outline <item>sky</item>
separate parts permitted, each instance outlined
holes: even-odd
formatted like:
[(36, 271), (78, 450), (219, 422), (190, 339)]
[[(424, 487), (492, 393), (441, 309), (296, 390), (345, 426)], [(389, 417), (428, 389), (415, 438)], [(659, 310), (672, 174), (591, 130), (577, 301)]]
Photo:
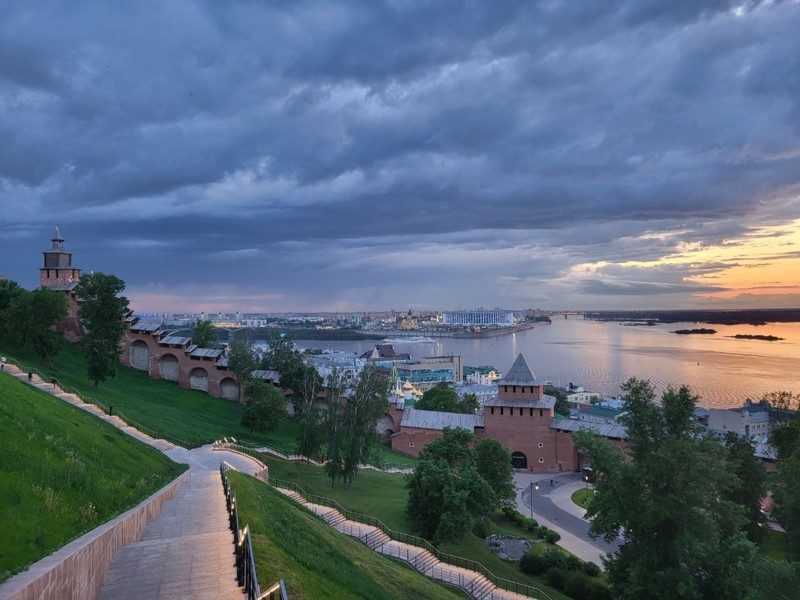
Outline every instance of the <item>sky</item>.
[(56, 225), (77, 268), (118, 275), (135, 312), (232, 311), (346, 311), (492, 307), (560, 309), (799, 307), (800, 292), (800, 3), (708, 0), (298, 1), (138, 0), (134, 2), (4, 0), (0, 5), (0, 274), (33, 288)]

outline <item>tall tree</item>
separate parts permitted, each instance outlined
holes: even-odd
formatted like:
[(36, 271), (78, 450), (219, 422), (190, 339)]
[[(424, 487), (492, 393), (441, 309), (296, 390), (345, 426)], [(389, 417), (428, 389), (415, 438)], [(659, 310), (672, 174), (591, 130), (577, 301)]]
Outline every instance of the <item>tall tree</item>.
[(116, 375), (116, 367), (121, 351), (120, 341), (126, 329), (124, 319), (128, 313), (128, 299), (120, 295), (126, 286), (117, 276), (96, 272), (81, 277), (80, 281), (74, 290), (80, 302), (80, 306), (78, 315), (87, 332), (81, 343), (87, 360), (88, 375), (95, 388), (101, 382)]
[(473, 413), (480, 407), (477, 398), (474, 394), (465, 394), (463, 398), (459, 399), (456, 391), (445, 382), (440, 382), (425, 392), (420, 400), (415, 404), (415, 408), (419, 410), (424, 410), (448, 412), (469, 414)]
[(631, 379), (622, 386), (625, 411), (620, 420), (627, 427), (629, 460), (607, 441), (583, 432), (576, 433), (577, 446), (589, 455), (597, 475), (596, 491), (586, 515), (591, 519), (591, 532), (610, 541), (621, 533), (625, 541), (617, 552), (606, 559), (607, 574), (616, 598), (737, 598), (740, 594), (746, 564), (758, 551), (741, 530), (746, 522), (742, 508), (729, 499), (726, 492), (735, 487), (735, 474), (726, 468), (726, 449), (716, 440), (698, 435), (694, 412), (697, 399), (686, 386), (664, 392), (660, 405), (656, 403), (654, 390), (648, 381)]
[(21, 289), (15, 293), (3, 314), (4, 327), (6, 339), (20, 350), (32, 352), (49, 363), (61, 347), (64, 341), (63, 335), (55, 329), (55, 323), (67, 317), (67, 307), (65, 294), (45, 288), (41, 288), (31, 292)]
[(304, 365), (301, 354), (295, 347), (291, 336), (276, 332), (272, 332), (267, 342), (267, 350), (262, 357), (261, 364), (262, 369), (276, 370), (279, 374), (282, 387), (291, 389), (294, 393), (302, 381)]
[(316, 456), (320, 453), (324, 435), (321, 410), (317, 402), (317, 397), (322, 388), (322, 379), (314, 366), (306, 365), (303, 371), (294, 399), (295, 419), (298, 425), (298, 431), (296, 441), (297, 454), (308, 457)]
[(761, 501), (766, 493), (766, 472), (754, 455), (754, 449), (749, 440), (732, 432), (728, 432), (724, 441), (725, 446), (727, 467), (735, 476), (732, 487), (725, 491), (725, 497), (729, 500), (743, 508), (745, 517), (747, 521), (744, 527), (745, 532), (750, 540), (757, 543), (763, 540), (765, 532), (764, 528), (765, 520), (761, 510)]
[(286, 417), (286, 399), (282, 392), (272, 385), (259, 381), (248, 381), (245, 387), (245, 402), (241, 410), (241, 425), (250, 430), (251, 436), (254, 431), (266, 432), (273, 431)]
[(375, 425), (386, 409), (388, 394), (388, 382), (373, 365), (363, 368), (351, 394), (339, 396), (337, 401), (330, 402), (328, 408), (329, 447), (328, 451), (330, 459), (326, 465), (327, 472), (334, 485), (337, 478), (341, 477), (345, 488), (350, 486), (361, 465), (368, 460), (379, 441)]
[(516, 499), (516, 490), (510, 453), (497, 441), (492, 439), (485, 439), (478, 443), (475, 449), (476, 453), (476, 466), (479, 473), (494, 491), (498, 503), (502, 506), (513, 506)]
[(234, 373), (240, 388), (240, 402), (243, 396), (244, 389), (250, 378), (251, 372), (256, 368), (257, 364), (251, 343), (237, 341), (231, 344), (227, 351), (228, 369)]
[(790, 423), (782, 425), (773, 431), (770, 438), (771, 443), (776, 447), (778, 455), (777, 471), (773, 485), (776, 517), (786, 531), (789, 552), (794, 559), (800, 559), (800, 420), (796, 419)]
[(430, 443), (421, 451), (418, 463), (413, 472), (406, 480), (406, 487), (409, 491), (406, 510), (413, 529), (422, 536), (437, 543), (459, 539), (468, 531), (474, 519), (486, 514), (498, 506), (496, 493), (479, 472), (476, 464), (475, 437), (471, 432), (458, 428), (445, 428), (442, 437)]
[(211, 322), (207, 320), (197, 320), (194, 325), (192, 331), (192, 343), (203, 348), (209, 348), (214, 346), (217, 341), (217, 334), (216, 330)]

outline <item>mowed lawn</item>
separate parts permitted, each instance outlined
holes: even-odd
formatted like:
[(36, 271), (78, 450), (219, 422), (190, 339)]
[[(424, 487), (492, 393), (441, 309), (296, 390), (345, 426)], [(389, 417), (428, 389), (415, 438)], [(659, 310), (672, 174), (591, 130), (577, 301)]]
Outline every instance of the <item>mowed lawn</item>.
[(413, 598), (439, 600), (463, 598), (463, 594), (425, 577), (403, 564), (382, 556), (355, 540), (336, 531), (314, 515), (262, 482), (236, 472), (229, 472), (229, 480), (236, 495), (241, 525), (248, 524), (252, 533), (256, 567), (262, 591), (280, 578), (284, 580), (291, 598), (388, 600)]
[(39, 369), (47, 379), (55, 378), (65, 386), (76, 388), (84, 395), (95, 398), (105, 407), (113, 405), (114, 411), (156, 432), (164, 432), (192, 447), (200, 446), (224, 437), (235, 437), (247, 440), (269, 442), (289, 451), (294, 449), (295, 423), (288, 419), (279, 430), (270, 435), (252, 434), (240, 425), (240, 406), (236, 403), (212, 397), (201, 391), (184, 389), (172, 382), (150, 378), (146, 373), (117, 364), (117, 374), (94, 389), (86, 374), (86, 364), (76, 344), (65, 344), (51, 367), (31, 356), (19, 356), (5, 348), (0, 350), (20, 360), (24, 365)]
[(141, 443), (101, 420), (18, 380), (7, 374), (0, 374), (0, 581), (54, 551), (69, 541), (134, 506), (178, 476), (187, 467), (175, 463), (158, 451)]
[[(349, 510), (378, 518), (390, 528), (401, 532), (412, 533), (406, 515), (407, 494), (404, 475), (383, 473), (370, 470), (362, 470), (348, 489), (343, 488), (340, 479), (334, 488), (322, 468), (299, 462), (291, 462), (267, 456), (262, 459), (268, 464), (270, 477), (292, 482), (303, 488), (306, 492), (333, 499)], [(444, 552), (479, 562), (499, 577), (543, 589), (554, 600), (569, 600), (566, 596), (546, 585), (543, 578), (526, 575), (520, 571), (518, 565), (501, 560), (488, 550), (483, 540), (469, 532), (461, 541), (444, 545), (438, 548)], [(529, 533), (507, 519), (499, 510), (490, 517), (490, 528), (492, 532), (528, 537)], [(539, 544), (537, 549), (544, 550), (549, 544)]]

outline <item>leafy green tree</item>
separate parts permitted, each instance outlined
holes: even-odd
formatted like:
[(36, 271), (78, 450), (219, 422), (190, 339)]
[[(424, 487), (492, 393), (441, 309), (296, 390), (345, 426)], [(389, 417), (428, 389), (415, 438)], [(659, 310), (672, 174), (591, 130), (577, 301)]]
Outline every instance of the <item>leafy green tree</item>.
[(461, 398), (458, 403), (460, 411), (466, 414), (473, 414), (480, 409), (480, 404), (478, 400), (477, 395), (473, 393), (465, 393)]
[(216, 330), (211, 322), (207, 320), (197, 320), (194, 325), (192, 331), (192, 343), (203, 348), (210, 348), (215, 346), (218, 338)]
[(87, 333), (81, 342), (87, 361), (88, 376), (95, 388), (102, 382), (116, 374), (116, 368), (121, 352), (120, 341), (126, 329), (126, 325), (123, 320), (129, 312), (127, 298), (120, 295), (126, 286), (117, 276), (96, 272), (82, 276), (74, 291), (80, 302), (78, 315)]
[(6, 339), (8, 327), (12, 322), (6, 312), (9, 308), (14, 298), (26, 292), (26, 290), (18, 285), (15, 281), (9, 280), (0, 280), (0, 339)]
[(376, 367), (369, 365), (363, 369), (351, 393), (347, 395), (340, 392), (343, 388), (341, 381), (335, 383), (337, 390), (328, 405), (329, 459), (325, 467), (333, 485), (340, 476), (346, 489), (350, 486), (361, 465), (369, 459), (379, 441), (375, 425), (386, 409), (388, 394), (388, 381), (380, 373)]
[(242, 391), (250, 379), (251, 372), (256, 368), (257, 364), (251, 344), (244, 342), (233, 342), (227, 350), (228, 369), (234, 373), (240, 388), (240, 401), (242, 397), (241, 389)]
[[(545, 387), (544, 392), (548, 395), (554, 396), (556, 400), (554, 410), (557, 414), (568, 417), (570, 414), (570, 408), (566, 393), (562, 389), (549, 385)], [(573, 386), (571, 382), (569, 386)]]
[(789, 391), (774, 391), (764, 395), (762, 402), (766, 402), (769, 406), (769, 412), (771, 421), (780, 426), (788, 423), (795, 419), (797, 412), (800, 411), (800, 394), (794, 394)]
[(424, 392), (422, 397), (415, 405), (415, 409), (434, 411), (452, 412), (456, 413), (461, 411), (458, 405), (458, 399), (456, 391), (444, 382), (441, 382)]
[(608, 442), (585, 432), (575, 433), (577, 446), (589, 455), (597, 475), (596, 492), (589, 505), (590, 531), (610, 541), (621, 533), (625, 541), (617, 552), (606, 559), (607, 573), (615, 598), (738, 598), (744, 583), (742, 579), (747, 563), (758, 551), (741, 530), (746, 523), (742, 508), (729, 499), (726, 492), (736, 486), (736, 475), (726, 468), (726, 450), (717, 440), (700, 436), (694, 414), (697, 399), (686, 386), (664, 392), (660, 405), (655, 402), (655, 394), (651, 383), (633, 378), (622, 386), (625, 412), (620, 420), (627, 428), (630, 459)]
[(774, 560), (761, 556), (756, 556), (749, 566), (749, 571), (745, 576), (747, 583), (742, 589), (742, 600), (800, 600), (800, 563), (794, 563), (784, 560)]
[(790, 423), (777, 428), (772, 432), (770, 440), (777, 450), (778, 457), (777, 470), (773, 485), (773, 495), (775, 503), (775, 514), (779, 522), (786, 530), (788, 551), (794, 559), (800, 559), (800, 422), (796, 419)]
[(15, 294), (3, 314), (7, 340), (20, 350), (32, 352), (49, 363), (64, 343), (64, 335), (55, 329), (55, 323), (67, 317), (67, 306), (65, 294), (45, 288), (41, 288), (31, 292), (22, 290)]
[(727, 454), (727, 467), (735, 476), (732, 487), (725, 491), (725, 497), (735, 504), (743, 507), (747, 522), (744, 528), (748, 538), (757, 544), (764, 539), (764, 517), (761, 511), (761, 500), (766, 493), (766, 472), (754, 455), (754, 449), (752, 445), (747, 439), (729, 431), (725, 438), (724, 443)]
[(415, 405), (415, 409), (422, 410), (437, 411), (468, 414), (473, 413), (480, 407), (477, 398), (474, 394), (465, 394), (463, 398), (459, 399), (456, 391), (445, 382), (440, 382), (425, 392), (422, 397)]
[(499, 506), (495, 492), (478, 471), (476, 464), (476, 453), (473, 447), (476, 438), (471, 432), (458, 428), (445, 428), (442, 437), (426, 445), (420, 454), (419, 461), (412, 474), (406, 478), (406, 487), (409, 492), (406, 511), (413, 529), (422, 536), (436, 543), (440, 543), (459, 539), (472, 527), (473, 520), (489, 513)]
[(298, 424), (298, 431), (296, 441), (296, 449), (298, 454), (308, 457), (316, 456), (320, 453), (324, 437), (324, 431), (321, 411), (317, 399), (318, 395), (322, 388), (322, 379), (314, 366), (308, 365), (303, 369), (303, 374), (294, 397), (295, 420)]
[(301, 384), (305, 365), (302, 359), (302, 355), (295, 347), (291, 336), (273, 332), (267, 341), (267, 350), (262, 357), (260, 368), (279, 371), (281, 386), (286, 389), (291, 389), (294, 393)]
[(267, 432), (274, 430), (287, 416), (285, 395), (277, 388), (264, 382), (254, 380), (246, 383), (244, 392), (245, 402), (241, 410), (241, 424), (248, 429), (252, 435), (254, 431)]
[(484, 439), (475, 446), (476, 458), (476, 466), (479, 473), (494, 491), (497, 500), (501, 507), (513, 507), (516, 499), (516, 490), (510, 453), (497, 441), (492, 439)]

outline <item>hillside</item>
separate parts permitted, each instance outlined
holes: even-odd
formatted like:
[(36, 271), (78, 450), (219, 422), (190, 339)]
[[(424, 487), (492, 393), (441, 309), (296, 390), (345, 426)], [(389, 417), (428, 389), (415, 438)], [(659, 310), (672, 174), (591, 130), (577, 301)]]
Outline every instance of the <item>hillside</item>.
[(229, 472), (231, 487), (236, 494), (241, 524), (249, 523), (253, 536), (256, 565), (262, 590), (280, 578), (284, 579), (292, 598), (374, 599), (428, 598), (432, 599), (463, 598), (459, 593), (419, 574), (411, 568), (375, 553), (359, 542), (334, 530), (318, 518), (264, 483), (236, 472)]
[[(155, 431), (165, 432), (193, 447), (203, 445), (225, 436), (232, 436), (261, 441), (268, 441), (280, 445), (286, 442), (279, 434), (268, 437), (257, 434), (250, 436), (249, 432), (240, 426), (240, 409), (238, 404), (212, 397), (203, 392), (181, 388), (176, 383), (151, 378), (146, 373), (118, 364), (116, 377), (102, 383), (95, 390), (87, 377), (85, 361), (77, 345), (67, 343), (55, 358), (51, 367), (31, 356), (21, 356), (7, 349), (0, 348), (4, 352), (41, 371), (48, 380), (54, 377), (66, 386), (77, 388), (84, 395), (94, 397), (105, 406), (112, 404), (115, 411)], [(283, 434), (294, 447), (294, 430), (290, 428)]]
[(46, 393), (30, 387), (5, 373), (0, 375), (0, 437), (2, 448), (0, 463), (0, 581), (56, 550), (64, 544), (137, 504), (178, 476), (187, 467), (175, 463), (158, 451), (142, 444), (109, 424)]

